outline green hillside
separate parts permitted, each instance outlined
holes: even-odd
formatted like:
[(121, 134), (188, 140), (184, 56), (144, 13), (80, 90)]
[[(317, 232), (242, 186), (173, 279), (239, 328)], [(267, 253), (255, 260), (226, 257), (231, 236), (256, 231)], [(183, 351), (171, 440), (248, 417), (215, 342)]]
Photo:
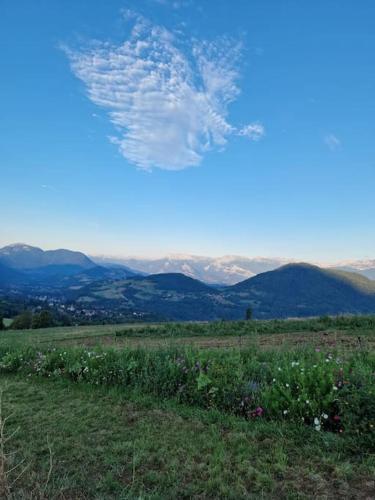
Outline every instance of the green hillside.
[(343, 271), (329, 270), (306, 264), (289, 264), (274, 271), (263, 273), (226, 289), (224, 293), (227, 299), (239, 306), (251, 305), (255, 316), (267, 318), (276, 317), (288, 317), (315, 316), (327, 314), (356, 313), (367, 313), (375, 311), (375, 283), (363, 276)]

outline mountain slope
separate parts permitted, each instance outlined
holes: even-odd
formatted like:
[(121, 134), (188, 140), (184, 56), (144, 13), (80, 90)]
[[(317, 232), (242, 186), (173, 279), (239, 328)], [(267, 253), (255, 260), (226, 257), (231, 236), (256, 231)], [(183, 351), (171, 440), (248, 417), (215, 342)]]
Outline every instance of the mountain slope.
[(27, 277), (22, 273), (14, 269), (8, 267), (0, 262), (0, 287), (4, 288), (8, 288), (12, 286), (22, 285), (28, 282)]
[(375, 313), (375, 283), (358, 274), (321, 268), (307, 264), (290, 264), (273, 271), (263, 273), (228, 288), (223, 292), (227, 300), (235, 303), (240, 307), (251, 306), (254, 312), (254, 316), (260, 318), (316, 316), (325, 314), (356, 313)]
[(340, 270), (360, 274), (366, 277), (371, 280), (375, 280), (375, 263), (374, 259), (369, 261), (361, 261), (340, 265), (334, 267), (335, 270)]
[(15, 244), (4, 247), (0, 249), (0, 262), (9, 267), (20, 270), (41, 268), (51, 266), (60, 266), (65, 265), (76, 266), (82, 269), (89, 269), (96, 266), (87, 256), (80, 252), (63, 249), (51, 250), (45, 251), (39, 248), (23, 244)]
[(78, 290), (72, 290), (71, 297), (79, 304), (89, 304), (93, 308), (112, 308), (122, 312), (131, 310), (141, 314), (145, 313), (159, 319), (168, 320), (212, 320), (224, 317), (236, 317), (233, 305), (228, 303), (222, 298), (221, 293), (203, 283), (178, 273), (152, 275), (145, 277), (137, 277), (126, 280), (96, 282)]

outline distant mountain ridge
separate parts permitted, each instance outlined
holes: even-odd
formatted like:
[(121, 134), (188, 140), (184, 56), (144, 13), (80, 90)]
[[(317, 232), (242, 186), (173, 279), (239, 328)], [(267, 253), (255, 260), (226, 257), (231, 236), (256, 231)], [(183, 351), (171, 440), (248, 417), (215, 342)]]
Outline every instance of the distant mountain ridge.
[[(45, 283), (52, 286), (65, 286), (69, 283), (75, 282), (79, 284), (105, 279), (124, 279), (135, 275), (137, 273), (123, 266), (119, 266), (115, 268), (99, 266), (81, 252), (73, 251), (65, 249), (49, 250), (45, 251), (39, 248), (21, 243), (17, 244), (9, 245), (0, 249), (0, 282), (4, 287), (8, 282), (12, 283), (28, 285), (39, 283)], [(9, 278), (13, 275), (13, 279)]]
[[(141, 258), (131, 257), (119, 258), (102, 256), (90, 257), (99, 265), (108, 265), (113, 264), (124, 265), (137, 270), (141, 273), (148, 274), (173, 273), (181, 273), (209, 284), (232, 285), (261, 273), (274, 270), (284, 265), (297, 262), (296, 260), (283, 258), (249, 257), (238, 256), (208, 257), (201, 256), (173, 254), (162, 258)], [(375, 260), (348, 261), (326, 265), (327, 268), (354, 272), (375, 280)]]
[(45, 251), (40, 248), (19, 243), (6, 246), (0, 249), (0, 262), (9, 267), (20, 270), (25, 269), (31, 269), (40, 268), (57, 265), (73, 265), (85, 269), (89, 269), (97, 265), (81, 252), (73, 251), (64, 249), (50, 250)]
[(236, 256), (227, 256), (215, 258), (187, 255), (171, 255), (166, 257), (157, 259), (127, 258), (91, 257), (97, 264), (102, 265), (113, 263), (122, 264), (147, 274), (176, 273), (181, 273), (209, 284), (231, 285), (260, 273), (278, 268), (289, 261), (286, 259), (255, 257), (257, 258), (251, 258)]

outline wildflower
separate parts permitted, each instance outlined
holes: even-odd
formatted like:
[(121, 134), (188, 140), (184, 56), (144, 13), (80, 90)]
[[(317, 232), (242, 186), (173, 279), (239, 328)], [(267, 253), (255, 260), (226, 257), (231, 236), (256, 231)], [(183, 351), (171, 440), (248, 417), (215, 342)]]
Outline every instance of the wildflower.
[(285, 415), (289, 414), (288, 413), (288, 410), (284, 410), (283, 413)]
[(333, 386), (333, 390), (336, 391), (338, 390), (338, 387), (337, 386)]
[(320, 421), (316, 416), (314, 419), (314, 424), (315, 426), (320, 425)]
[(322, 416), (324, 419), (328, 419), (328, 415), (325, 413), (323, 413)]
[(286, 383), (286, 387), (289, 387), (289, 385), (290, 384)]
[(277, 379), (273, 378), (273, 382), (276, 382), (276, 380)]
[(264, 411), (262, 407), (257, 407), (255, 411), (257, 416), (262, 416)]
[(310, 401), (308, 400), (306, 400), (306, 404), (310, 404)]

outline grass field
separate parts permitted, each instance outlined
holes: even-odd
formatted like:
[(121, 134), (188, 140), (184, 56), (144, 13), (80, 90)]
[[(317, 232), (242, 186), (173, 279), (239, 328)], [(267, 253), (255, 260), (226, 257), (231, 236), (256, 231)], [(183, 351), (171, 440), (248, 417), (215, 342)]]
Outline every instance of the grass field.
[[(46, 498), (221, 498), (361, 498), (373, 498), (375, 465), (373, 456), (354, 456), (339, 435), (320, 434), (309, 428), (262, 421), (250, 422), (213, 411), (204, 411), (141, 395), (43, 380), (22, 380), (18, 377), (2, 377), (2, 385), (7, 384), (9, 388), (4, 397), (4, 414), (14, 413), (9, 423), (9, 434), (19, 427), (18, 432), (8, 444), (8, 450), (17, 452), (14, 460), (24, 460), (27, 469), (13, 487), (13, 498), (31, 498), (31, 492), (37, 497), (45, 490)], [(50, 481), (45, 485), (50, 465), (50, 455), (47, 443), (47, 435), (52, 453), (52, 470)]]
[(258, 346), (262, 348), (291, 348), (302, 345), (309, 345), (313, 347), (324, 346), (331, 348), (357, 348), (359, 343), (371, 348), (375, 348), (375, 318), (346, 318), (328, 321), (325, 319), (257, 321), (249, 322), (185, 323), (152, 324), (98, 325), (48, 328), (37, 330), (7, 330), (0, 333), (0, 345), (25, 345), (82, 346), (91, 347), (100, 345), (118, 347), (156, 347), (174, 345), (189, 345), (203, 348), (222, 347), (239, 347)]
[[(136, 498), (336, 498), (370, 499), (375, 497), (375, 382), (374, 329), (364, 321), (328, 324), (321, 321), (300, 322), (248, 322), (219, 324), (113, 325), (2, 332), (0, 344), (0, 387), (4, 389), (0, 425), (9, 414), (0, 437), (0, 487), (7, 498), (103, 499)], [(322, 415), (322, 431), (313, 423), (318, 410)], [(309, 405), (294, 397), (296, 388)], [(335, 427), (336, 412), (340, 417), (340, 425)], [(245, 381), (250, 391), (242, 394)]]

